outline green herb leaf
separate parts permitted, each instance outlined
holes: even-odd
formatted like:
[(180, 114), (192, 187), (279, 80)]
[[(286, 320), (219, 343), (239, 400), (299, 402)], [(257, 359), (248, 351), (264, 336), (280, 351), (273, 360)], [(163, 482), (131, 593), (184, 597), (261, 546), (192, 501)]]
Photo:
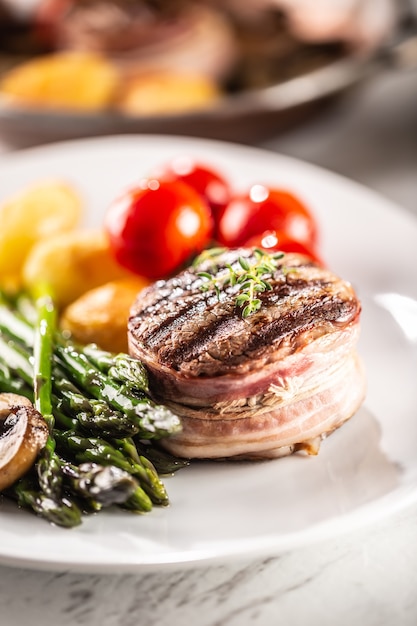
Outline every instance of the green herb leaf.
[(238, 261), (243, 270), (249, 271), (251, 268), (251, 267), (247, 259), (243, 257), (239, 257)]
[(202, 278), (206, 278), (206, 279), (210, 280), (212, 279), (212, 275), (206, 272), (200, 272), (196, 275)]
[(237, 306), (242, 306), (247, 302), (251, 299), (250, 298), (249, 294), (245, 293), (243, 294), (238, 295), (235, 302)]
[[(236, 297), (235, 302), (236, 307), (242, 308), (241, 314), (243, 319), (258, 311), (262, 305), (262, 301), (257, 295), (266, 291), (272, 291), (272, 286), (268, 279), (272, 277), (278, 266), (278, 261), (284, 257), (284, 252), (270, 254), (259, 248), (255, 248), (253, 252), (254, 260), (240, 256), (234, 266), (230, 264), (224, 264), (225, 273), (218, 276), (218, 268), (215, 262), (208, 272), (200, 272), (196, 275), (206, 280), (200, 287), (202, 291), (214, 290), (220, 301), (221, 290), (227, 287), (238, 288), (239, 292)], [(197, 259), (195, 265), (216, 258), (227, 250), (223, 248), (206, 249)]]

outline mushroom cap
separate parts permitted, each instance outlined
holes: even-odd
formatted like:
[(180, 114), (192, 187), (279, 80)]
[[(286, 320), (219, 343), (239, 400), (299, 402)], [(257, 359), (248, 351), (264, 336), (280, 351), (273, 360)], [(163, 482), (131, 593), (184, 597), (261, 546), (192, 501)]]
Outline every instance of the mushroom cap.
[(42, 415), (37, 411), (29, 400), (23, 396), (11, 393), (0, 393), (0, 491), (5, 490), (25, 474), (34, 464), (39, 453), (45, 446), (49, 433), (48, 426)]

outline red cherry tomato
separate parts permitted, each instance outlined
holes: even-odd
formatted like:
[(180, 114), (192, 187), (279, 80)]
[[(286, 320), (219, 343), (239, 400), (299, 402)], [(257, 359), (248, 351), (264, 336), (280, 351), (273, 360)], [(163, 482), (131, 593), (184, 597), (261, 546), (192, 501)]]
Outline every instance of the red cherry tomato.
[(309, 210), (292, 194), (284, 190), (270, 189), (262, 185), (253, 185), (248, 194), (234, 197), (226, 208), (221, 218), (218, 231), (220, 243), (229, 247), (236, 247), (242, 245), (253, 236), (261, 234), (267, 230), (275, 230), (285, 233), (289, 238), (294, 239), (310, 247), (315, 247), (317, 240), (317, 227), (315, 219)]
[(212, 211), (215, 223), (215, 229), (231, 197), (230, 187), (225, 178), (211, 168), (196, 162), (192, 159), (187, 157), (181, 157), (174, 160), (157, 172), (157, 177), (164, 180), (180, 180), (188, 184), (200, 194), (210, 207)]
[(113, 202), (106, 213), (104, 226), (109, 238), (111, 247), (117, 260), (121, 265), (138, 274), (151, 279), (162, 278), (174, 272), (192, 256), (206, 247), (211, 238), (213, 225), (211, 212), (198, 193), (181, 181), (170, 182), (153, 179), (146, 179), (138, 186), (125, 192), (121, 197)]
[(297, 253), (305, 255), (311, 258), (315, 262), (323, 266), (325, 265), (314, 249), (305, 244), (290, 238), (284, 233), (280, 231), (266, 231), (260, 235), (256, 235), (245, 242), (245, 247), (258, 247), (271, 252), (280, 251), (287, 253)]

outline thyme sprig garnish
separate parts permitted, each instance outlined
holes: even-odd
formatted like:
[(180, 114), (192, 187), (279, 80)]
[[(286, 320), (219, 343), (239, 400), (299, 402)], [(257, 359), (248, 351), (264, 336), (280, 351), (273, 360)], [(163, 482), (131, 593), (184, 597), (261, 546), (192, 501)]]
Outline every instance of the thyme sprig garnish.
[[(200, 287), (202, 291), (214, 290), (219, 300), (221, 292), (226, 287), (238, 287), (235, 305), (241, 309), (242, 318), (246, 318), (260, 309), (262, 304), (259, 294), (263, 292), (272, 290), (270, 279), (278, 266), (277, 262), (285, 255), (281, 252), (271, 254), (259, 248), (253, 248), (254, 261), (242, 256), (238, 257), (237, 262), (234, 266), (225, 263), (225, 273), (219, 274), (218, 266), (213, 262), (210, 272), (202, 271), (196, 275), (205, 280)], [(221, 248), (212, 248), (204, 251), (194, 262), (195, 267), (208, 260), (213, 260), (227, 250)]]

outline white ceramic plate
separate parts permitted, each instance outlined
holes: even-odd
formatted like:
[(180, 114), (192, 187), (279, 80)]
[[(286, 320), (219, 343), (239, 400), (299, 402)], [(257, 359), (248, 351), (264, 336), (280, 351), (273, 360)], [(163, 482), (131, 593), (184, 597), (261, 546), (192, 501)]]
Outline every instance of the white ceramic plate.
[(204, 140), (144, 136), (106, 138), (59, 144), (14, 154), (0, 160), (0, 201), (33, 180), (59, 175), (74, 183), (84, 195), (89, 211), (87, 222), (98, 223), (111, 199), (157, 164), (179, 155), (190, 154), (220, 168), (238, 189), (244, 189), (252, 182), (263, 182), (292, 189), (313, 209), (321, 225), (323, 257), (335, 271), (353, 283), (364, 305), (360, 349), (368, 374), (367, 400), (354, 418), (324, 442), (318, 457), (297, 456), (259, 463), (198, 463), (166, 480), (172, 506), (141, 517), (110, 510), (87, 519), (82, 526), (72, 530), (57, 529), (4, 501), (0, 505), (0, 563), (50, 569), (89, 571), (128, 571), (221, 561), (234, 557), (272, 555), (360, 527), (417, 500), (417, 456), (415, 450), (417, 438), (417, 219), (357, 184), (304, 163), (259, 150)]

